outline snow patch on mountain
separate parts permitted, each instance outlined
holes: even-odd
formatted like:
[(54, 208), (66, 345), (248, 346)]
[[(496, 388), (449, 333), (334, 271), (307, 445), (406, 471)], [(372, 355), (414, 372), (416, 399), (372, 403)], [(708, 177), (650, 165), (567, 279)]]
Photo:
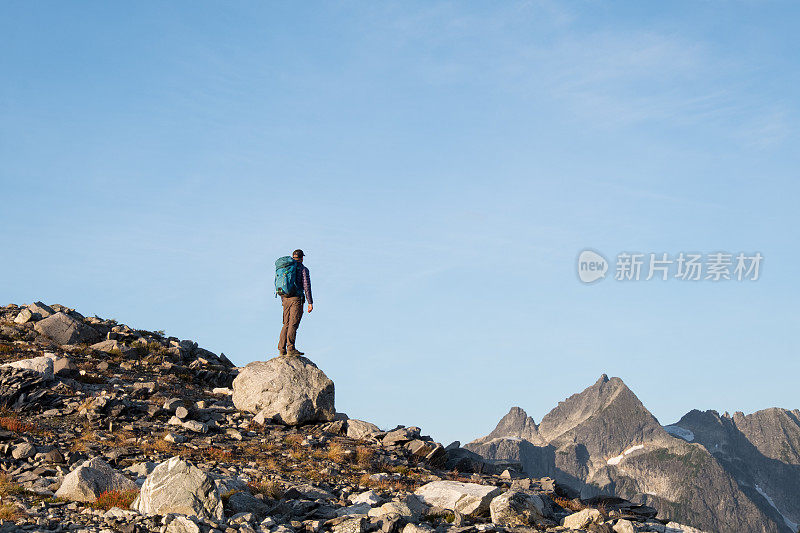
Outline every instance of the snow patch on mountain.
[(608, 465), (618, 465), (624, 458), (626, 456), (633, 452), (644, 448), (644, 445), (636, 445), (631, 447), (627, 449), (621, 454), (615, 457), (608, 459), (607, 462)]
[(798, 531), (798, 524), (792, 521), (784, 515), (778, 508), (772, 499), (759, 485), (755, 485), (755, 488), (758, 493), (764, 497), (769, 504), (771, 506), (779, 513), (788, 527), (793, 531)]
[(702, 530), (674, 522), (669, 522), (665, 527), (665, 533), (707, 533)]
[(665, 431), (669, 434), (676, 437), (680, 438), (688, 442), (693, 442), (695, 437), (693, 432), (677, 425), (669, 425), (664, 427)]

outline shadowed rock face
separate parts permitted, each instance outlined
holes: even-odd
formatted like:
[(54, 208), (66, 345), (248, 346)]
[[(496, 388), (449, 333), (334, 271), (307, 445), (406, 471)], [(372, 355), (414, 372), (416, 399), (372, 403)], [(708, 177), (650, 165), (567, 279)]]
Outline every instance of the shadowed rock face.
[(747, 415), (739, 412), (730, 417), (727, 413), (721, 416), (715, 411), (690, 411), (675, 426), (691, 431), (694, 441), (703, 446), (734, 479), (752, 499), (796, 532), (800, 518), (800, 415), (800, 411), (771, 408)]
[[(490, 434), (467, 445), (468, 449), (488, 459), (518, 461), (529, 476), (549, 476), (579, 492), (584, 499), (603, 494), (618, 496), (658, 508), (662, 516), (709, 531), (730, 532), (789, 533), (789, 529), (782, 518), (754, 488), (740, 487), (736, 476), (710, 453), (707, 446), (686, 442), (669, 434), (621, 379), (602, 375), (598, 381), (580, 393), (572, 395), (547, 414), (538, 425), (520, 408), (514, 407)], [(728, 442), (731, 438), (721, 422), (705, 421), (697, 424), (699, 435), (709, 434), (708, 440), (717, 443)], [(768, 439), (759, 437), (773, 455), (784, 449), (766, 443)], [(782, 417), (783, 427), (791, 434), (791, 417)], [(751, 422), (749, 431), (758, 435), (759, 424)], [(785, 453), (790, 455), (800, 447), (791, 445)], [(679, 425), (694, 432), (693, 427)]]

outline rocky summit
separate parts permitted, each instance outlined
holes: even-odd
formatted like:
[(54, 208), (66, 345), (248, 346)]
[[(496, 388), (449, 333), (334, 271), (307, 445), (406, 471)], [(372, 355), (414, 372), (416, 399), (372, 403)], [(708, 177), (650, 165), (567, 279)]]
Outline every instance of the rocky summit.
[[(527, 531), (623, 533), (644, 532), (678, 533), (699, 531), (669, 520), (678, 516), (693, 524), (711, 524), (708, 530), (733, 531), (782, 531), (770, 517), (742, 507), (751, 494), (742, 492), (708, 449), (733, 440), (735, 426), (764, 457), (788, 457), (795, 464), (799, 448), (774, 446), (759, 419), (730, 423), (703, 415), (688, 417), (670, 430), (664, 430), (618, 379), (603, 378), (589, 391), (567, 400), (538, 425), (520, 409), (513, 409), (491, 435), (462, 449), (457, 442), (444, 448), (413, 425), (385, 428), (335, 412), (334, 384), (310, 358), (279, 357), (237, 368), (224, 356), (159, 331), (138, 330), (105, 318), (87, 317), (65, 306), (38, 303), (0, 307), (0, 525), (0, 531), (150, 532), (173, 533), (430, 533), (523, 532)], [(737, 442), (724, 448), (731, 461), (753, 451)], [(664, 502), (685, 502), (688, 497), (702, 503), (677, 513)], [(774, 491), (774, 482), (751, 474), (760, 491)], [(772, 417), (789, 430), (797, 414)], [(708, 521), (702, 505), (719, 514), (716, 522)], [(673, 483), (681, 475), (686, 487)], [(701, 443), (688, 442), (692, 432)], [(674, 472), (657, 466), (665, 462)]]

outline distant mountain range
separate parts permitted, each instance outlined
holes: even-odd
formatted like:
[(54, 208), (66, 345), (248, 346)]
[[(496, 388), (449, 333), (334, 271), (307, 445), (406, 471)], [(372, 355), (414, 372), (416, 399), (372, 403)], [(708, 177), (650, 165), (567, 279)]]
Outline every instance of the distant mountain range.
[(800, 411), (774, 408), (750, 414), (720, 415), (714, 411), (691, 411), (675, 424), (662, 426), (621, 379), (603, 375), (595, 384), (561, 402), (537, 424), (520, 407), (513, 407), (489, 435), (469, 443), (465, 447), (489, 460), (518, 461), (528, 476), (550, 476), (573, 489), (585, 499), (600, 495), (614, 495), (657, 508), (660, 516), (707, 531), (726, 533), (797, 533), (800, 520)]

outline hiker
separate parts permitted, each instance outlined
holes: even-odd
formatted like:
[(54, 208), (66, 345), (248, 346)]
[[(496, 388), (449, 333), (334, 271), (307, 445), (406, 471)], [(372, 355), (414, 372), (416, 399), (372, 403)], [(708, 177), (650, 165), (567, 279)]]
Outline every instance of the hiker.
[(282, 257), (276, 261), (276, 293), (281, 296), (283, 311), (283, 326), (279, 335), (278, 351), (281, 356), (300, 356), (305, 354), (297, 350), (295, 343), (297, 329), (303, 314), (303, 303), (308, 302), (308, 312), (312, 313), (313, 303), (309, 269), (303, 265), (304, 252), (300, 249), (293, 251), (292, 257)]

